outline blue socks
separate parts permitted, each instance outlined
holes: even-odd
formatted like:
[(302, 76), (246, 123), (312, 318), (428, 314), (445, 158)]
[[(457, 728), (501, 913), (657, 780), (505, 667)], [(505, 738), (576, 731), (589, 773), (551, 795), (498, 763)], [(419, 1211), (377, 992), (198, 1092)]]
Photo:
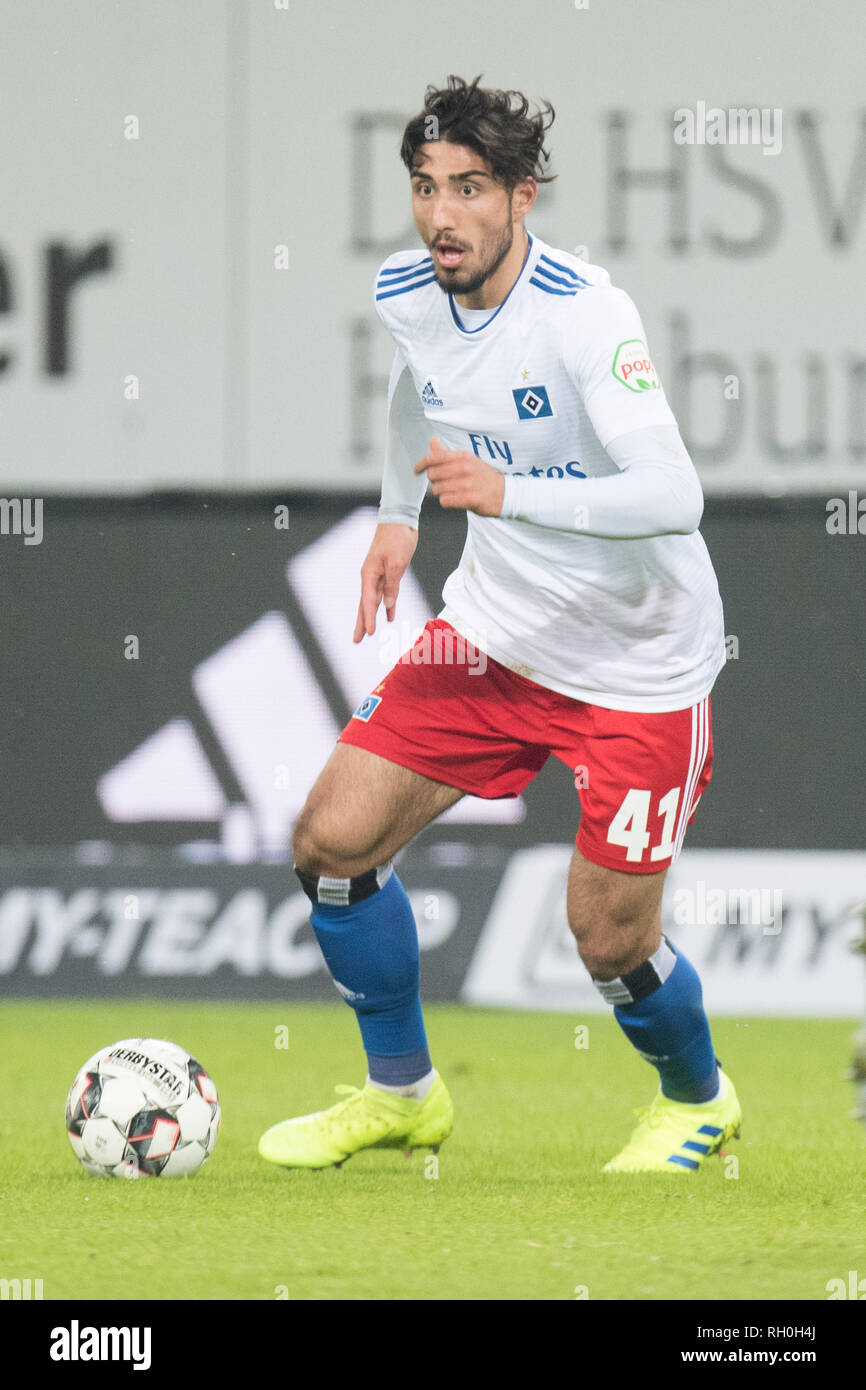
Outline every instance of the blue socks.
[[(311, 921), (322, 952), (337, 988), (358, 1017), (371, 1082), (390, 1087), (409, 1086), (427, 1076), (432, 1068), (419, 995), (419, 950), (416, 924), (406, 891), (390, 864), (348, 880), (296, 872), (312, 903)], [(658, 950), (639, 968), (610, 982), (594, 982), (605, 999), (614, 1006), (614, 1016), (637, 1051), (658, 1069), (663, 1095), (677, 1102), (703, 1103), (717, 1096), (719, 1085), (718, 1066), (703, 1005), (700, 979), (689, 961), (663, 936)]]
[(339, 992), (357, 1015), (372, 1082), (391, 1087), (409, 1086), (432, 1071), (419, 993), (419, 949), (416, 923), (406, 891), (390, 864), (349, 880), (296, 872), (312, 903), (311, 920), (318, 943)]
[(691, 963), (662, 936), (661, 945), (651, 958), (635, 970), (610, 982), (594, 982), (601, 993), (614, 1007), (614, 1014), (623, 1031), (638, 1052), (658, 1069), (663, 1094), (674, 1102), (703, 1103), (715, 1098), (719, 1088), (718, 1066), (703, 1005), (700, 980)]

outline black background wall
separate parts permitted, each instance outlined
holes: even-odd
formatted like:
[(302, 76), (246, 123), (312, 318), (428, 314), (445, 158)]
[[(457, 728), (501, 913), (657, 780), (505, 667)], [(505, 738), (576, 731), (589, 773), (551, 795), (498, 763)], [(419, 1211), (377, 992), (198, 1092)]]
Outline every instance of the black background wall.
[[(3, 597), (0, 607), (0, 756), (3, 772), (0, 841), (7, 852), (19, 846), (65, 846), (92, 838), (171, 844), (194, 833), (213, 836), (213, 826), (113, 826), (105, 819), (95, 792), (98, 777), (173, 715), (190, 717), (230, 795), (232, 774), (202, 726), (189, 685), (192, 667), (268, 610), (284, 610), (302, 641), (309, 636), (285, 580), (285, 561), (346, 514), (374, 497), (353, 495), (233, 495), (179, 494), (124, 500), (47, 498), (42, 544), (29, 546), (12, 534), (0, 537)], [(785, 500), (708, 499), (702, 529), (719, 576), (727, 631), (739, 651), (720, 675), (714, 693), (715, 777), (688, 838), (691, 847), (862, 848), (862, 791), (865, 781), (863, 630), (866, 593), (865, 537), (827, 534), (824, 498)], [(528, 820), (522, 827), (497, 827), (496, 838), (566, 841), (574, 834), (576, 804), (568, 770), (551, 761), (527, 792)], [(443, 581), (460, 555), (466, 522), (427, 499), (414, 569), (435, 613)], [(331, 675), (311, 650), (311, 661), (339, 722), (351, 713)], [(140, 659), (124, 659), (124, 637), (139, 637)], [(276, 505), (291, 509), (288, 530), (273, 525)], [(460, 835), (490, 837), (490, 828), (465, 826)]]

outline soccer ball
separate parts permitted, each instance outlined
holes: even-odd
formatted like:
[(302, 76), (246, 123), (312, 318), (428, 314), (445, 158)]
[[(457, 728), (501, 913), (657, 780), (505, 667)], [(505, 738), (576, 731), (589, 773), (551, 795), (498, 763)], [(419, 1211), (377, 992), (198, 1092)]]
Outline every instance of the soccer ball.
[(216, 1087), (206, 1071), (190, 1054), (169, 1041), (135, 1038), (120, 1041), (94, 1054), (79, 1071), (66, 1098), (66, 1127), (73, 1150), (87, 1172), (94, 1175), (134, 1178), (149, 1176), (181, 1177), (195, 1174), (213, 1150), (218, 1134), (221, 1116)]

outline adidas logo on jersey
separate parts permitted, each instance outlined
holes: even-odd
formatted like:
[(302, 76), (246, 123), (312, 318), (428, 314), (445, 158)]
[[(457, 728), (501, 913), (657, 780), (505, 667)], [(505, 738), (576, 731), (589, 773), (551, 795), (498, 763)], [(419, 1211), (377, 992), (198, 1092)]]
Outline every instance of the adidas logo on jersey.
[(434, 387), (432, 381), (428, 379), (421, 394), (422, 401), (426, 405), (437, 407), (442, 407), (444, 404), (443, 400), (437, 395)]

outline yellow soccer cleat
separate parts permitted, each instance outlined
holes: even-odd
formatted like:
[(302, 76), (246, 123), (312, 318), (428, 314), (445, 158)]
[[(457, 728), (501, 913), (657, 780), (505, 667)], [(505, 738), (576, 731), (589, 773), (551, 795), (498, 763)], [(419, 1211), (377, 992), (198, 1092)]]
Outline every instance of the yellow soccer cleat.
[(405, 1098), (377, 1088), (368, 1081), (363, 1089), (340, 1084), (335, 1089), (347, 1097), (329, 1109), (284, 1121), (270, 1128), (259, 1140), (258, 1151), (262, 1158), (284, 1167), (317, 1169), (340, 1164), (356, 1152), (370, 1148), (397, 1148), (409, 1151), (418, 1148), (436, 1149), (452, 1132), (454, 1105), (438, 1071), (423, 1101)]
[(740, 1105), (732, 1082), (720, 1068), (721, 1089), (717, 1099), (703, 1104), (683, 1104), (666, 1098), (660, 1090), (650, 1106), (637, 1111), (639, 1122), (625, 1148), (605, 1165), (603, 1172), (693, 1172), (698, 1170), (705, 1159), (718, 1151), (727, 1139), (739, 1136), (742, 1117)]

